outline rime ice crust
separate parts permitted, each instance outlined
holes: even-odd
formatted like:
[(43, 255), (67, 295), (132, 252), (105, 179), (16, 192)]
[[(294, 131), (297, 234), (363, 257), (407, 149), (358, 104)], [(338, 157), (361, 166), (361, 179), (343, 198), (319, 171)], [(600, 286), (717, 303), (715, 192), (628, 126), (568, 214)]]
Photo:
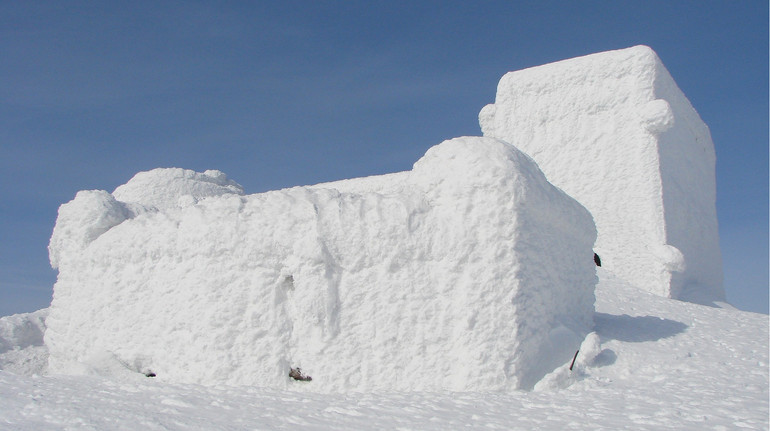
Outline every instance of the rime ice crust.
[[(158, 211), (130, 212), (125, 219), (96, 215), (122, 206), (106, 192), (65, 204), (56, 228), (59, 243), (67, 243), (70, 232), (78, 247), (59, 247), (59, 273), (45, 335), (51, 373), (79, 373), (86, 363), (92, 369), (152, 372), (166, 381), (241, 384), (320, 391), (413, 390), (500, 390), (531, 387), (544, 375), (569, 359), (593, 325), (595, 273), (591, 257), (596, 233), (591, 216), (579, 203), (548, 183), (533, 161), (510, 145), (492, 138), (455, 138), (430, 149), (409, 172), (247, 195), (227, 193), (183, 205), (157, 205)], [(73, 219), (97, 226), (98, 235), (65, 228)], [(295, 382), (287, 376), (291, 367), (301, 367), (313, 382)], [(166, 187), (164, 181), (146, 184), (146, 193)]]
[(653, 51), (643, 46), (591, 55), (505, 74), (499, 83), (494, 104), (485, 106), (478, 115), (483, 135), (506, 140), (534, 158), (549, 180), (582, 203), (594, 216), (598, 230), (597, 249), (605, 268), (640, 288), (668, 297), (706, 302), (724, 299), (716, 213), (715, 154), (709, 131)]

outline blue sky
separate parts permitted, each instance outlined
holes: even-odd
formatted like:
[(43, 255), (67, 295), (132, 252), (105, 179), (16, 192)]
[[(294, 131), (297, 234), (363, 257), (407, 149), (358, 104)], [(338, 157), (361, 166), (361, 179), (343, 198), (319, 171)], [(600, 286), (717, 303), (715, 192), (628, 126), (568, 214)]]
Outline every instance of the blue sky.
[(406, 170), (431, 146), (455, 136), (479, 135), (478, 109), (493, 101), (497, 82), (505, 72), (596, 52), (642, 44), (652, 46), (710, 128), (717, 152), (718, 213), (728, 300), (741, 309), (768, 313), (768, 5), (766, 1), (575, 1), (553, 2), (437, 1), (125, 2), (0, 2), (0, 316), (47, 307), (56, 275), (47, 262), (47, 246), (58, 208), (82, 189), (112, 190), (139, 171), (170, 166), (199, 170), (221, 169), (252, 193), (283, 187)]

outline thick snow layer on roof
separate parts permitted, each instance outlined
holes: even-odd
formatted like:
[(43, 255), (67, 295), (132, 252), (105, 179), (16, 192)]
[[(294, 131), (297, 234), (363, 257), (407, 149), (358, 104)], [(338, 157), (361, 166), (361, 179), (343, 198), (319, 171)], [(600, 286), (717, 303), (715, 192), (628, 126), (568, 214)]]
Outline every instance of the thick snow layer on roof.
[[(243, 196), (230, 192), (176, 206), (180, 193), (163, 192), (169, 172), (162, 170), (134, 177), (158, 179), (142, 184), (143, 196), (167, 196), (157, 200), (137, 199), (133, 202), (159, 210), (132, 212), (121, 211), (128, 186), (119, 186), (114, 196), (106, 192), (82, 192), (61, 208), (51, 245), (51, 256), (58, 256), (59, 271), (45, 337), (52, 373), (153, 373), (167, 381), (241, 384), (320, 391), (363, 390), (477, 390), (526, 388), (571, 357), (592, 325), (596, 273), (591, 255), (596, 233), (591, 216), (581, 205), (548, 182), (532, 160), (503, 141), (480, 137), (452, 139), (430, 149), (409, 172)], [(290, 369), (299, 367), (314, 380), (299, 383), (289, 378)]]
[(601, 53), (509, 73), (502, 78), (498, 86), (495, 103), (482, 108), (479, 118), (484, 135), (505, 140), (531, 156), (540, 166), (548, 180), (582, 203), (593, 215), (598, 229), (597, 250), (605, 268), (641, 288), (668, 297), (707, 302), (724, 299), (715, 202), (715, 153), (708, 129), (673, 80), (655, 53), (648, 47), (639, 46), (627, 49)]

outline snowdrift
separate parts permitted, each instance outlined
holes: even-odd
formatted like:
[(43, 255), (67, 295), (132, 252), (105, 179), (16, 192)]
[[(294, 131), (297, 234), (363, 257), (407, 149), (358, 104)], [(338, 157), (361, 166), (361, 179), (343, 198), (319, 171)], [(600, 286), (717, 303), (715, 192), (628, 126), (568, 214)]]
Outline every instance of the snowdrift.
[[(592, 258), (596, 232), (591, 215), (580, 204), (546, 181), (534, 161), (508, 144), (492, 138), (469, 137), (452, 139), (432, 148), (408, 172), (248, 195), (222, 173), (161, 169), (140, 174), (111, 194), (105, 191), (83, 191), (61, 208), (50, 244), (51, 263), (60, 270), (45, 334), (51, 373), (80, 373), (87, 369), (109, 374), (128, 372), (154, 374), (161, 380), (210, 384), (220, 383), (323, 391), (410, 390), (500, 390), (532, 387), (542, 376), (569, 360), (593, 326), (595, 271)], [(313, 381), (300, 383), (289, 378), (290, 369), (300, 367)]]
[(576, 199), (592, 213), (598, 229), (597, 250), (606, 269), (642, 289), (667, 297), (703, 302), (723, 301), (722, 268), (716, 216), (715, 153), (709, 131), (654, 52), (644, 45), (631, 48), (601, 53), (509, 73), (500, 80), (494, 104), (482, 108), (479, 118), (483, 134), (507, 141), (532, 157), (550, 181)]

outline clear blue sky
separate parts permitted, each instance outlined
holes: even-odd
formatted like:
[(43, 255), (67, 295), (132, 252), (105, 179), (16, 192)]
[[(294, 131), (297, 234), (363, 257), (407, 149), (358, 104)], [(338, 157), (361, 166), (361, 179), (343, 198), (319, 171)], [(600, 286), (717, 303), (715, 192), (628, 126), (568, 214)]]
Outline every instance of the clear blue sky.
[(112, 190), (141, 170), (173, 166), (197, 170), (220, 169), (253, 193), (282, 187), (405, 170), (431, 146), (451, 137), (479, 134), (478, 109), (493, 101), (497, 82), (505, 72), (601, 51), (643, 44), (653, 47), (710, 129), (717, 152), (718, 211), (728, 300), (739, 308), (768, 313), (768, 2), (763, 0), (725, 1), (570, 1), (555, 2), (469, 1), (305, 1), (245, 2), (147, 1), (117, 2), (0, 1), (0, 316), (47, 307), (56, 275), (47, 262), (47, 245), (59, 205), (72, 199), (79, 189)]

